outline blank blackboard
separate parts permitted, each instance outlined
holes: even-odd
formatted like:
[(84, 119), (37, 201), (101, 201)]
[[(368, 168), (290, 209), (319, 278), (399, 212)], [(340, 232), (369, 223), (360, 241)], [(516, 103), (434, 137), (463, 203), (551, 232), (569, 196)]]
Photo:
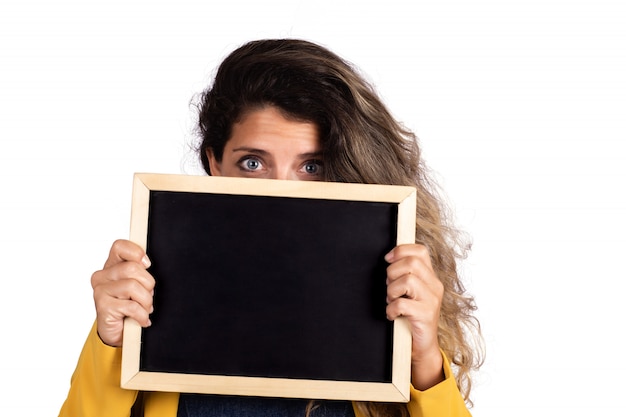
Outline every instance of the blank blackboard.
[(413, 241), (414, 232), (415, 191), (409, 187), (147, 174), (135, 174), (131, 238), (145, 248), (153, 263), (150, 271), (156, 280), (152, 326), (143, 330), (129, 319), (125, 325), (122, 386), (135, 389), (241, 395), (386, 401), (408, 401), (410, 336), (403, 321), (389, 322), (385, 316), (385, 254), (403, 240)]

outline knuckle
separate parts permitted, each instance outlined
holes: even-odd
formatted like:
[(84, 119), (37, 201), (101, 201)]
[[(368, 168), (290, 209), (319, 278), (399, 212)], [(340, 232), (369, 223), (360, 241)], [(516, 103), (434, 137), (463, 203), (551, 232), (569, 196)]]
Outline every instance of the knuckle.
[(430, 256), (430, 252), (427, 246), (423, 244), (416, 244), (416, 252), (421, 256)]
[(432, 290), (437, 297), (438, 300), (442, 300), (445, 290), (444, 284), (437, 278), (433, 280), (432, 281), (431, 286)]
[(129, 240), (121, 239), (116, 239), (113, 243), (111, 248), (117, 250), (122, 249), (127, 245), (128, 241)]
[(126, 309), (125, 316), (131, 317), (139, 322), (143, 322), (148, 319), (148, 313), (146, 309), (137, 302), (131, 300), (126, 303)]
[(141, 291), (145, 291), (145, 289), (137, 280), (133, 279), (129, 279), (128, 282), (129, 289), (128, 287), (130, 297), (128, 298), (135, 298), (132, 296), (141, 293)]
[(412, 288), (419, 286), (421, 281), (417, 274), (409, 272), (404, 278), (406, 282), (406, 285)]
[(121, 275), (123, 277), (127, 277), (131, 275), (134, 271), (134, 266), (132, 262), (124, 261), (117, 265), (116, 267)]
[(91, 275), (90, 282), (93, 289), (95, 290), (98, 285), (100, 284), (101, 280), (100, 276), (102, 271), (96, 271)]
[(111, 253), (119, 257), (126, 259), (134, 260), (138, 262), (143, 254), (143, 250), (139, 246), (133, 242), (129, 240), (123, 239), (118, 239), (113, 242)]
[(388, 305), (386, 309), (386, 315), (388, 319), (392, 320), (398, 317), (399, 315), (397, 311), (397, 307), (395, 303), (392, 303)]
[(99, 316), (103, 315), (105, 316), (109, 316), (108, 311), (109, 313), (112, 309), (110, 303), (108, 303), (106, 299), (98, 296), (94, 296), (95, 306), (96, 311)]
[(125, 241), (121, 239), (118, 239), (114, 241), (111, 247), (110, 253), (111, 255), (118, 254), (122, 251), (125, 245)]
[(123, 278), (131, 278), (138, 277), (143, 269), (135, 262), (126, 261), (119, 264), (119, 272)]

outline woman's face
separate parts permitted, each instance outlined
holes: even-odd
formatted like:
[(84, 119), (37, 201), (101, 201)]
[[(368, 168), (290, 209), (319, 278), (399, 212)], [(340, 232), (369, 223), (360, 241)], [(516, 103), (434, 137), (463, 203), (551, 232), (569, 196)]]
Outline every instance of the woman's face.
[(211, 150), (207, 150), (211, 174), (219, 176), (260, 178), (290, 180), (322, 180), (323, 163), (321, 159), (321, 148), (317, 126), (312, 123), (295, 121), (287, 119), (274, 107), (269, 106), (248, 113), (241, 121), (233, 125), (231, 138), (226, 142), (222, 159), (219, 163), (214, 157)]

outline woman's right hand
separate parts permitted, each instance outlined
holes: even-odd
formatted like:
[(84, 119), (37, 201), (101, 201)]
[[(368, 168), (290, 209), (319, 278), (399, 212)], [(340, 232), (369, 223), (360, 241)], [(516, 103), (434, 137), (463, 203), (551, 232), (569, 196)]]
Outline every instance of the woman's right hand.
[(150, 261), (142, 248), (133, 242), (126, 240), (117, 240), (113, 244), (103, 269), (94, 273), (91, 279), (97, 316), (97, 325), (98, 333), (102, 341), (109, 346), (120, 347), (122, 342), (124, 319), (128, 317), (134, 319), (143, 327), (151, 326), (149, 315), (153, 309), (153, 292), (155, 281), (147, 269), (150, 265)]

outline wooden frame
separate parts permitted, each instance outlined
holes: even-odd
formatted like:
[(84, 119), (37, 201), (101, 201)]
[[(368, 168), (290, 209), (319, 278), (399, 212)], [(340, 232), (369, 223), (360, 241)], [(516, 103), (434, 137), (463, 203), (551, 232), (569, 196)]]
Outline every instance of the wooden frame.
[[(257, 375), (213, 374), (184, 370), (153, 371), (145, 368), (143, 356), (151, 344), (164, 345), (167, 349), (177, 343), (156, 343), (141, 339), (149, 329), (142, 329), (133, 319), (126, 319), (124, 329), (121, 381), (122, 388), (151, 391), (186, 392), (215, 394), (368, 401), (409, 402), (411, 339), (410, 331), (406, 319), (399, 319), (385, 325), (391, 326), (391, 357), (387, 359), (390, 373), (389, 378), (360, 378), (354, 381), (349, 378), (301, 377), (289, 377)], [(189, 195), (196, 196), (239, 196), (246, 199), (260, 196), (264, 198), (302, 199), (315, 204), (322, 201), (367, 205), (385, 203), (397, 208), (397, 226), (392, 247), (397, 244), (414, 243), (416, 194), (414, 188), (399, 186), (251, 179), (160, 174), (135, 174), (133, 190), (130, 239), (149, 251), (151, 201), (158, 192), (165, 192), (167, 196)], [(157, 312), (157, 297), (160, 293), (159, 277), (155, 275), (157, 282), (155, 293), (155, 316)], [(154, 268), (159, 259), (152, 259)], [(366, 346), (360, 346), (358, 350), (367, 350)], [(153, 328), (157, 324), (154, 317)]]

